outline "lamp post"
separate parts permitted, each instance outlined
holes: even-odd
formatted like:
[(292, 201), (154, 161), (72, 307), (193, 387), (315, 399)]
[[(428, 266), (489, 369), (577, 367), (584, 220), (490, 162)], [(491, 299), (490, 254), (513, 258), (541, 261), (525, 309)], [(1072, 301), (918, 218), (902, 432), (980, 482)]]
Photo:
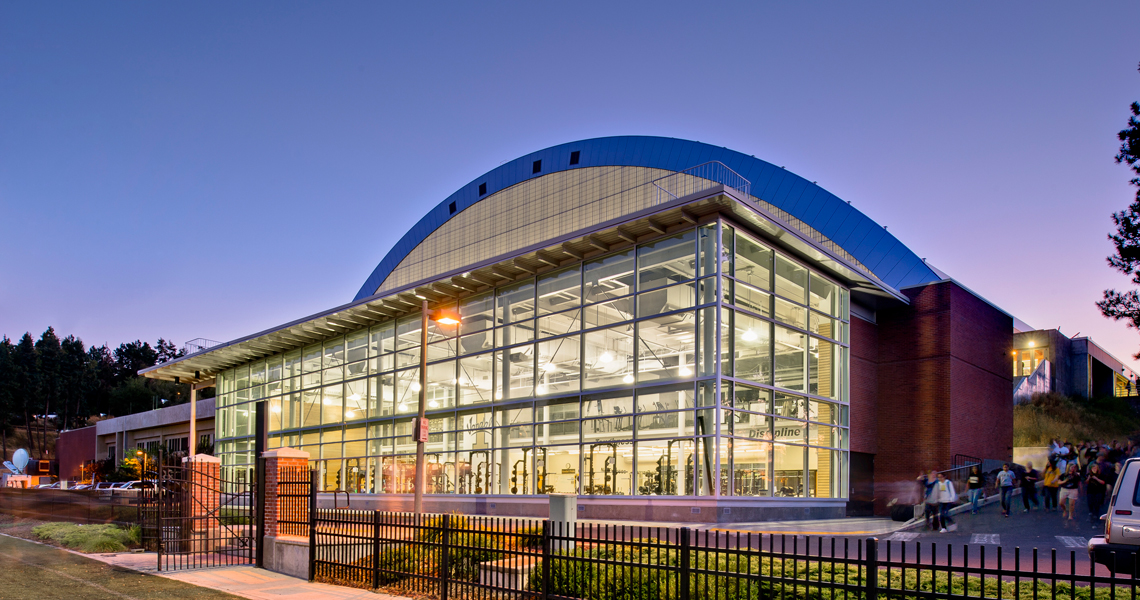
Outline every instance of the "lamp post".
[(146, 453), (140, 449), (136, 451), (136, 455), (139, 457), (140, 467), (140, 480), (145, 480), (146, 466)]
[(425, 298), (422, 303), (419, 383), (418, 416), (415, 424), (415, 435), (417, 443), (415, 479), (414, 486), (414, 508), (415, 524), (420, 525), (423, 511), (423, 493), (426, 483), (425, 447), (428, 439), (428, 423), (425, 415), (426, 409), (427, 381), (427, 352), (429, 319), (445, 325), (457, 325), (460, 321), (457, 314), (443, 311), (429, 311), (428, 302)]

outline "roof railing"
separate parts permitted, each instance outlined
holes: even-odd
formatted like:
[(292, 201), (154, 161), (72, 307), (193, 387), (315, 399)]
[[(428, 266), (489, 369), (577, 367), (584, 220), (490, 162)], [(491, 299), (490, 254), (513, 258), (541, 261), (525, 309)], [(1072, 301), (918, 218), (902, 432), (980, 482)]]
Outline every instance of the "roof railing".
[(182, 349), (184, 355), (188, 355), (203, 351), (213, 347), (221, 345), (221, 342), (216, 341), (203, 338), (196, 338), (185, 343)]
[(746, 179), (719, 161), (710, 161), (661, 178), (651, 182), (655, 189), (655, 204), (667, 202), (707, 190), (719, 185), (734, 189), (746, 198), (750, 196), (750, 182)]

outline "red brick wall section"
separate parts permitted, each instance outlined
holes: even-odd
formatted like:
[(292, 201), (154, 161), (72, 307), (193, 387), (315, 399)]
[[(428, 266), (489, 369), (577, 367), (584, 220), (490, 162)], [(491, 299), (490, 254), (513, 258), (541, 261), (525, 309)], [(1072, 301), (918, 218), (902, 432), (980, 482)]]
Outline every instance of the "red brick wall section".
[(192, 456), (183, 458), (183, 466), (189, 470), (187, 474), (191, 482), (190, 489), (185, 492), (190, 494), (189, 512), (192, 519), (191, 526), (194, 531), (205, 531), (219, 527), (217, 516), (220, 505), (220, 458), (202, 454)]
[(876, 453), (877, 449), (878, 353), (878, 326), (853, 315), (851, 319), (850, 382), (850, 428), (851, 436), (850, 449), (855, 452)]
[(303, 499), (291, 497), (279, 499), (290, 504), (282, 507), (278, 497), (279, 483), (283, 470), (292, 470), (295, 478), (297, 472), (305, 472), (308, 468), (309, 453), (291, 448), (279, 448), (265, 452), (261, 455), (266, 459), (265, 464), (265, 530), (267, 536), (277, 537), (280, 533), (279, 518), (283, 511), (287, 511), (295, 518), (307, 519), (308, 505)]
[(59, 479), (64, 480), (72, 480), (79, 481), (82, 477), (82, 466), (84, 462), (96, 459), (96, 426), (92, 426), (83, 428), (61, 432), (56, 445), (56, 455), (59, 466)]
[(881, 511), (892, 497), (904, 502), (913, 491), (913, 480), (922, 470), (949, 468), (955, 452), (985, 458), (1007, 459), (1012, 439), (1012, 411), (1011, 382), (1006, 357), (1012, 344), (1012, 319), (952, 281), (946, 281), (903, 291), (911, 301), (911, 306), (882, 310), (877, 313), (879, 357), (878, 377), (877, 450), (875, 462), (876, 508)]
[(954, 286), (952, 294), (953, 313), (951, 338), (953, 347), (952, 382), (954, 393), (954, 408), (950, 422), (950, 453), (1003, 460), (1012, 460), (1012, 435), (1013, 421), (1011, 349), (1013, 344), (1012, 319), (959, 286)]

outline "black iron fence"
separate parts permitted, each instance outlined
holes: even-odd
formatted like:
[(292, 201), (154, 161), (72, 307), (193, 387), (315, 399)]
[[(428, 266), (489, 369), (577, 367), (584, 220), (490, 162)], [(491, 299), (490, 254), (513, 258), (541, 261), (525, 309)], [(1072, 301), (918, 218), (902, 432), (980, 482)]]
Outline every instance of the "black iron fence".
[(277, 512), (278, 534), (283, 535), (309, 537), (309, 505), (315, 505), (315, 494), (319, 486), (317, 482), (317, 472), (303, 467), (284, 467), (279, 470), (277, 484)]
[(1044, 553), (977, 546), (958, 546), (858, 539), (748, 534), (660, 527), (569, 525), (548, 521), (430, 514), (417, 524), (413, 515), (367, 511), (320, 509), (312, 516), (310, 577), (325, 582), (421, 597), (450, 598), (534, 598), (610, 600), (643, 599), (710, 600), (791, 598), (876, 600), (880, 598), (1053, 600), (1136, 599), (1136, 581), (1129, 576), (1113, 576), (1103, 568), (1077, 560), (1076, 551)]
[(17, 516), (52, 521), (66, 521), (89, 524), (100, 523), (113, 523), (128, 526), (139, 522), (139, 490), (79, 490), (0, 488), (0, 512)]

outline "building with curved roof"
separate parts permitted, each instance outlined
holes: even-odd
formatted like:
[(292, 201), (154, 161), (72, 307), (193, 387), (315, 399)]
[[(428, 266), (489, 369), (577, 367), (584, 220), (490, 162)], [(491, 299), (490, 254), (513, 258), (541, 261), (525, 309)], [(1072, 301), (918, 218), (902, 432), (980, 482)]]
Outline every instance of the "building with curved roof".
[[(892, 483), (960, 455), (1007, 458), (1012, 424), (1008, 359), (1013, 330), (1011, 317), (932, 268), (882, 227), (826, 190), (778, 166), (725, 148), (685, 140), (630, 136), (584, 140), (540, 150), (494, 168), (439, 203), (391, 248), (349, 303), (156, 366), (146, 376), (217, 384), (217, 451), (231, 473), (251, 468), (256, 406), (267, 406), (267, 446), (307, 450), (325, 488), (366, 494), (361, 501), (390, 511), (410, 507), (411, 491), (422, 484), (429, 510), (540, 516), (548, 494), (576, 494), (584, 517), (716, 521), (837, 516), (870, 511)], [(426, 416), (425, 481), (416, 483), (416, 416), (421, 404)], [(423, 320), (425, 312), (453, 314), (458, 322)]]

